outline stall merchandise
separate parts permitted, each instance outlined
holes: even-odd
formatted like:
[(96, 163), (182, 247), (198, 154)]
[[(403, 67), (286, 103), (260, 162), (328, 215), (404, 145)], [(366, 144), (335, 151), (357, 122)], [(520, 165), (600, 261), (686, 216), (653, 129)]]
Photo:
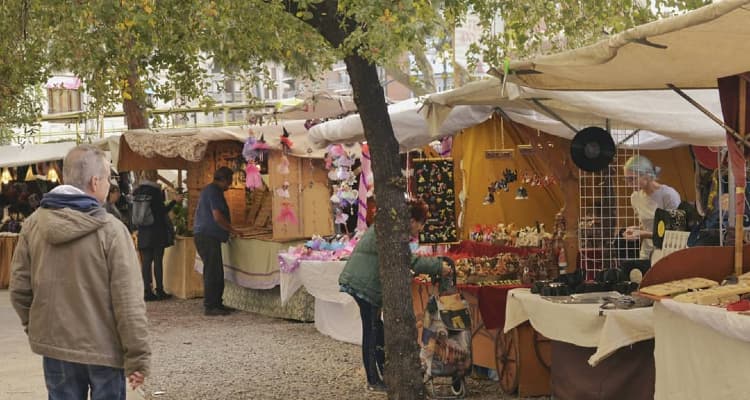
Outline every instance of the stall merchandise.
[(411, 168), (413, 169), (413, 187), (411, 191), (412, 195), (426, 203), (429, 209), (429, 215), (419, 235), (419, 242), (423, 244), (436, 244), (457, 243), (459, 239), (456, 223), (456, 201), (454, 179), (454, 164), (452, 159), (436, 158), (438, 159), (416, 159), (412, 160)]

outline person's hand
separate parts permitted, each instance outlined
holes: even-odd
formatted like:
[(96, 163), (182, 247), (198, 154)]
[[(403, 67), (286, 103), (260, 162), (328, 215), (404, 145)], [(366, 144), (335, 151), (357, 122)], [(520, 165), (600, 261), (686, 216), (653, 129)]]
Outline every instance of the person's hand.
[(140, 372), (137, 371), (132, 373), (128, 376), (128, 383), (129, 383), (132, 390), (134, 390), (141, 386), (144, 382), (144, 375)]
[(184, 195), (181, 193), (176, 193), (173, 198), (176, 203), (182, 203), (184, 199)]
[(631, 226), (626, 228), (623, 234), (624, 239), (629, 240), (636, 240), (640, 238), (640, 229), (637, 229), (639, 228), (635, 226)]
[(232, 238), (236, 238), (240, 236), (241, 236), (242, 233), (240, 231), (233, 227), (230, 227), (229, 233)]

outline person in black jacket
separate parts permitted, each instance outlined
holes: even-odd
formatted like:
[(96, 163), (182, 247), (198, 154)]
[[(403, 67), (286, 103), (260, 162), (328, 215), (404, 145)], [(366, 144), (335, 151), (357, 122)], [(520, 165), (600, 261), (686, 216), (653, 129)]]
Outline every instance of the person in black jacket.
[[(167, 230), (174, 229), (169, 221), (168, 213), (177, 202), (182, 200), (180, 195), (174, 200), (165, 205), (165, 197), (159, 185), (152, 181), (144, 180), (134, 192), (134, 196), (147, 195), (151, 198), (150, 205), (154, 220), (153, 225), (137, 227), (138, 235), (138, 249), (141, 255), (142, 265), (142, 271), (145, 293), (143, 298), (147, 301), (168, 299), (172, 296), (164, 292), (163, 281), (163, 261), (164, 249), (172, 245), (168, 240), (175, 236)], [(155, 293), (152, 288), (152, 270), (155, 280)]]

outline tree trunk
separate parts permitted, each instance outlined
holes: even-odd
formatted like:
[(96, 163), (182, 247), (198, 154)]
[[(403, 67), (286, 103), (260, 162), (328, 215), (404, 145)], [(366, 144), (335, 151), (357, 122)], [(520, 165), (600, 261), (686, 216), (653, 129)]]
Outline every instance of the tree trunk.
[(143, 108), (138, 101), (139, 96), (136, 96), (136, 89), (140, 84), (137, 70), (135, 63), (131, 62), (130, 73), (127, 79), (128, 84), (128, 88), (130, 95), (130, 99), (124, 99), (123, 108), (126, 118), (127, 126), (129, 130), (136, 129), (145, 129), (149, 127), (147, 119)]
[(345, 58), (356, 105), (358, 109), (371, 155), (375, 185), (375, 193), (378, 210), (375, 220), (383, 295), (386, 358), (385, 377), (390, 399), (424, 399), (424, 390), (418, 352), (416, 322), (412, 307), (410, 261), (408, 222), (409, 216), (405, 201), (405, 180), (401, 173), (399, 148), (387, 110), (384, 93), (379, 81), (376, 66), (355, 54)]

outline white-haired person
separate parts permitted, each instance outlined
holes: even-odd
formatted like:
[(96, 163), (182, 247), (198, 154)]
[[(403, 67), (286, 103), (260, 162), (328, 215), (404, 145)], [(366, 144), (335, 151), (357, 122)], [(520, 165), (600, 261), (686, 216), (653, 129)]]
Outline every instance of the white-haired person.
[(673, 188), (657, 180), (661, 169), (657, 167), (646, 157), (640, 155), (636, 155), (629, 158), (623, 166), (625, 178), (634, 189), (630, 197), (630, 202), (640, 223), (639, 226), (633, 226), (626, 228), (624, 235), (625, 239), (633, 240), (640, 239), (640, 259), (649, 259), (654, 249), (652, 238), (655, 213), (657, 208), (666, 209), (677, 209), (681, 201), (679, 193)]
[(64, 160), (63, 175), (64, 184), (45, 194), (38, 209), (24, 221), (12, 261), (12, 275), (10, 283), (10, 300), (20, 318), (32, 351), (42, 356), (44, 376), (50, 400), (85, 399), (99, 400), (126, 399), (126, 377), (133, 388), (140, 386), (149, 372), (151, 353), (148, 341), (147, 319), (137, 253), (127, 227), (102, 207), (110, 187), (110, 163), (102, 151), (90, 145), (81, 145), (70, 150)]

